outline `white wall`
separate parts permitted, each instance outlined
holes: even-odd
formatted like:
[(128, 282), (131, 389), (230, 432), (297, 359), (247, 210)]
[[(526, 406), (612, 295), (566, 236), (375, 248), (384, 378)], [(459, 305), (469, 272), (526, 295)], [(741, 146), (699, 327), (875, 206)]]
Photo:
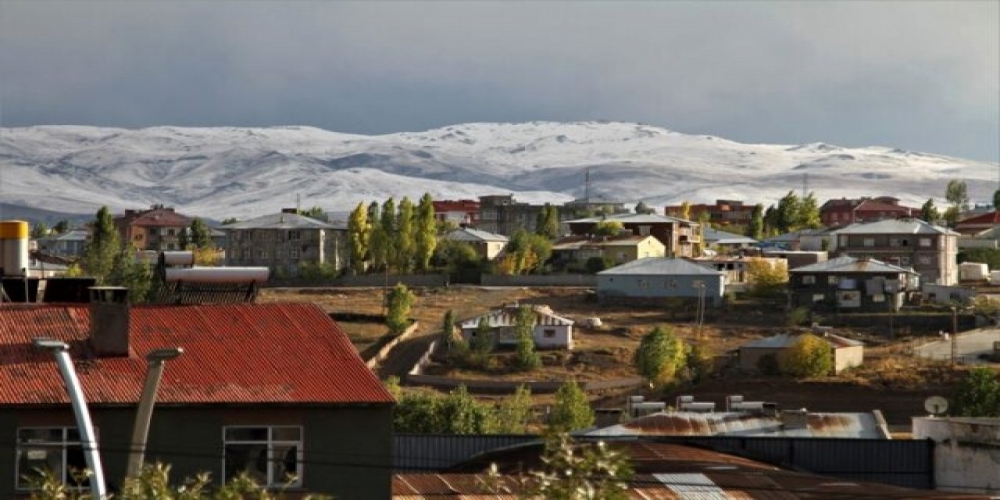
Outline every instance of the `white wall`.
[(990, 418), (946, 418), (918, 417), (913, 419), (913, 439), (932, 439), (936, 444), (934, 451), (934, 473), (935, 483), (940, 490), (977, 494), (1000, 494), (1000, 419)]

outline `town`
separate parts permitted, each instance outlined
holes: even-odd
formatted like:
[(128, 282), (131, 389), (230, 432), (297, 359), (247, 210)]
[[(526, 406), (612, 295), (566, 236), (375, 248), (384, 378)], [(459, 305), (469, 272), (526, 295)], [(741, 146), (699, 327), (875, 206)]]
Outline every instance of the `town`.
[(941, 188), (948, 206), (908, 207), (892, 196), (817, 200), (812, 192), (790, 192), (772, 206), (738, 200), (656, 207), (587, 197), (560, 205), (523, 203), (508, 194), (456, 200), (372, 200), (345, 214), (297, 207), (255, 218), (216, 221), (160, 205), (114, 214), (105, 206), (86, 224), (2, 221), (0, 419), (14, 453), (0, 455), (0, 469), (16, 471), (16, 481), (0, 483), (0, 497), (38, 497), (45, 483), (75, 484), (81, 492), (141, 499), (141, 482), (161, 474), (164, 483), (208, 475), (197, 488), (260, 486), (297, 499), (314, 494), (345, 498), (559, 498), (558, 489), (582, 487), (554, 473), (551, 464), (587, 456), (579, 480), (613, 498), (685, 498), (684, 492), (835, 498), (984, 498), (997, 492), (997, 464), (992, 454), (1000, 417), (1000, 328), (1000, 215), (993, 205), (972, 207), (964, 181), (954, 180)]

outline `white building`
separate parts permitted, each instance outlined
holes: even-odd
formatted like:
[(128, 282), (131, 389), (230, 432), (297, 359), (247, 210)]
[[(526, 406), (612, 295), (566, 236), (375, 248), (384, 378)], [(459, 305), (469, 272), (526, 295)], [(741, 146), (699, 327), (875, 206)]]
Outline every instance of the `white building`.
[[(536, 346), (540, 349), (556, 349), (560, 348), (573, 349), (573, 321), (555, 314), (548, 306), (540, 305), (524, 306), (530, 307), (534, 313), (533, 338)], [(485, 320), (487, 325), (491, 328), (496, 344), (502, 346), (515, 346), (518, 340), (515, 328), (517, 321), (517, 317), (520, 306), (514, 305), (493, 310), (484, 315), (463, 321), (460, 326), (462, 334), (466, 341), (471, 342), (477, 333), (481, 321)]]

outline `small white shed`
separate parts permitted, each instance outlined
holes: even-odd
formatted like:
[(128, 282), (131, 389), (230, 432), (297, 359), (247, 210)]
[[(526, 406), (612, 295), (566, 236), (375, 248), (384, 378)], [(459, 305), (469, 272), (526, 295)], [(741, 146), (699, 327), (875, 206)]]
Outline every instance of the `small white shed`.
[[(547, 305), (530, 305), (535, 317), (534, 321), (533, 336), (536, 347), (540, 349), (573, 349), (573, 321), (555, 314)], [(515, 304), (491, 311), (487, 314), (463, 321), (460, 325), (462, 334), (466, 341), (471, 342), (478, 330), (481, 321), (485, 320), (487, 324), (492, 330), (496, 344), (500, 346), (511, 346), (516, 345), (518, 340), (515, 329), (517, 320), (518, 311), (521, 306)]]

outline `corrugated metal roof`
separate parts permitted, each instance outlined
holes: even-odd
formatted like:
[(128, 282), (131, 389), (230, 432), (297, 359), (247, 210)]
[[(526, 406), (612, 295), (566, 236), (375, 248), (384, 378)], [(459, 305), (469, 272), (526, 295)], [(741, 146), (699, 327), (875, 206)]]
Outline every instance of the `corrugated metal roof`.
[(860, 259), (849, 256), (842, 256), (836, 258), (796, 268), (788, 271), (792, 273), (842, 272), (863, 273), (904, 273), (917, 274), (913, 270), (893, 265), (874, 259)]
[(245, 229), (338, 229), (334, 225), (316, 219), (293, 213), (279, 213), (267, 215), (244, 221), (240, 221), (218, 227), (222, 230)]
[[(795, 343), (799, 338), (800, 334), (780, 334), (749, 342), (739, 347), (744, 348), (755, 348), (778, 349), (789, 347)], [(818, 336), (828, 342), (835, 348), (863, 346), (865, 343), (833, 334), (828, 333)]]
[(931, 224), (919, 219), (888, 219), (869, 223), (856, 223), (834, 231), (834, 234), (934, 234), (959, 235), (958, 233), (949, 229), (939, 226)]
[(703, 230), (702, 238), (706, 243), (715, 244), (753, 244), (757, 243), (757, 240), (746, 236), (714, 229), (706, 226)]
[(741, 412), (700, 413), (696, 412), (661, 412), (637, 418), (629, 422), (587, 432), (586, 436), (696, 436), (700, 435), (774, 437), (824, 437), (882, 439), (886, 437), (874, 415), (870, 413), (809, 413), (806, 417), (806, 426), (801, 428), (785, 425), (780, 417)]
[(12, 305), (0, 307), (0, 404), (63, 404), (69, 402), (53, 357), (33, 347), (32, 338), (46, 337), (68, 342), (88, 402), (97, 404), (136, 403), (141, 392), (147, 366), (145, 354), (156, 349), (181, 346), (186, 351), (180, 358), (167, 362), (157, 401), (165, 404), (236, 403), (391, 403), (393, 398), (359, 356), (343, 330), (318, 306), (311, 304), (272, 303), (245, 304), (164, 306), (135, 306), (131, 308), (129, 357), (94, 357), (88, 342), (90, 314), (87, 306), (49, 305)]
[(599, 272), (599, 275), (699, 275), (724, 276), (725, 273), (679, 258), (648, 257), (636, 260)]
[[(463, 321), (460, 327), (463, 329), (472, 329), (477, 328), (481, 319), (485, 318), (489, 327), (510, 327), (516, 325), (519, 306), (510, 306), (490, 311), (486, 314)], [(542, 306), (536, 305), (531, 307), (535, 313), (535, 317), (536, 325), (552, 326), (570, 326), (574, 324), (574, 321), (554, 314), (548, 306)]]
[(468, 228), (460, 228), (448, 233), (445, 237), (445, 239), (455, 241), (490, 242), (506, 242), (509, 240), (506, 236), (493, 233), (486, 231)]

